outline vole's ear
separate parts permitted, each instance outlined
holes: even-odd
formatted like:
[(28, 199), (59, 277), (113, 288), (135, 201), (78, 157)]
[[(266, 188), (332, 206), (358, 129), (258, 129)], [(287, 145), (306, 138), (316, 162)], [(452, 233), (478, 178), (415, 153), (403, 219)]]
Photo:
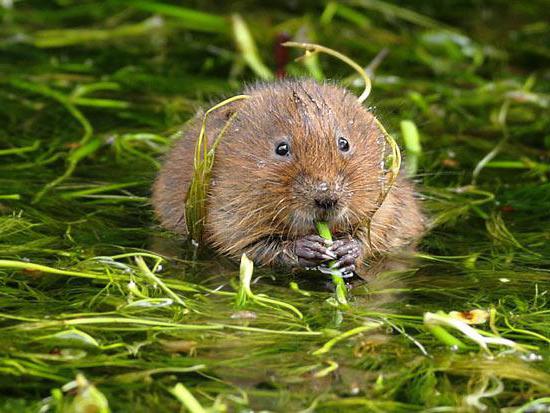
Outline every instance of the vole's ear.
[[(242, 101), (234, 101), (223, 105), (209, 113), (206, 119), (206, 135), (209, 141), (210, 145), (221, 130), (226, 126), (242, 107), (244, 102)], [(196, 134), (195, 140), (199, 135), (205, 112), (201, 110), (190, 123), (189, 132)]]
[(233, 102), (232, 102), (225, 105), (219, 109), (218, 110), (220, 113), (221, 117), (226, 119), (227, 120), (228, 120), (241, 109), (244, 104), (244, 100), (238, 100)]
[[(230, 107), (229, 105), (226, 107), (224, 107), (220, 109), (220, 114), (223, 119), (228, 120), (237, 112), (238, 108), (236, 107)], [(238, 105), (233, 105), (236, 106)]]

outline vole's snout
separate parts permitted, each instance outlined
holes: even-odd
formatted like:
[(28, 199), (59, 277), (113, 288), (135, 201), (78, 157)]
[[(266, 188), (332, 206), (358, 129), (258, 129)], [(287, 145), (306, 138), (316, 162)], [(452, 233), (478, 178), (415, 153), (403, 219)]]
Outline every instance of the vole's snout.
[(329, 211), (335, 209), (337, 206), (340, 198), (336, 191), (330, 188), (326, 182), (322, 182), (315, 186), (315, 191), (313, 195), (313, 199), (316, 207), (324, 211)]
[(348, 195), (344, 184), (339, 176), (333, 177), (337, 174), (320, 174), (316, 171), (309, 173), (305, 172), (298, 175), (294, 182), (293, 197), (296, 201), (295, 208), (291, 215), (294, 227), (310, 231), (312, 223), (319, 221), (338, 222), (342, 219), (347, 209)]

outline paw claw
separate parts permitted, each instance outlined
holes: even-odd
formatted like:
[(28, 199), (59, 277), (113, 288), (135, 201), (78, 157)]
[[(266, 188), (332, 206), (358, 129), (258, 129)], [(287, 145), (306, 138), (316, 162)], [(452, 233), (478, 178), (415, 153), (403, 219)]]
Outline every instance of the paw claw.
[[(298, 259), (298, 265), (303, 268), (312, 267), (322, 268), (325, 272), (336, 269), (354, 272), (355, 264), (360, 255), (361, 250), (359, 243), (356, 239), (350, 238), (340, 239), (333, 242), (330, 242), (317, 235), (308, 235), (294, 241), (293, 251)], [(329, 268), (326, 261), (335, 261), (334, 265)]]
[(298, 264), (302, 267), (314, 267), (325, 261), (335, 260), (339, 257), (332, 251), (328, 247), (325, 240), (321, 237), (317, 235), (309, 235), (294, 241), (294, 252), (298, 259)]
[(358, 258), (360, 254), (360, 249), (359, 242), (354, 239), (342, 239), (334, 242), (332, 246), (329, 249), (334, 253), (341, 259), (341, 257), (348, 256), (353, 256), (356, 258)]

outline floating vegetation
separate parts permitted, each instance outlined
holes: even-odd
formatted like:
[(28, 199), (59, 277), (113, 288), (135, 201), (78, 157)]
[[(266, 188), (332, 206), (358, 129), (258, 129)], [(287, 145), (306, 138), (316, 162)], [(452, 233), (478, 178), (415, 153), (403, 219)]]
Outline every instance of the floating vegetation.
[(249, 300), (256, 304), (267, 307), (284, 309), (289, 311), (302, 320), (303, 316), (302, 313), (294, 306), (284, 301), (276, 300), (270, 298), (263, 295), (255, 295), (251, 290), (250, 284), (252, 279), (254, 264), (244, 253), (241, 258), (240, 267), (240, 285), (235, 304), (238, 308), (245, 307)]
[[(172, 1), (55, 1), (22, 0), (0, 2), (0, 412), (218, 411), (401, 412), (476, 411), (529, 412), (549, 410), (550, 378), (550, 217), (548, 83), (549, 29), (543, 2), (497, 4), (493, 2), (411, 1), (352, 0), (275, 6), (260, 2), (222, 4), (200, 1), (183, 7)], [(162, 156), (183, 124), (204, 108), (238, 93), (244, 83), (273, 78), (273, 73), (336, 79), (361, 96), (403, 150), (405, 172), (417, 180), (432, 227), (413, 257), (395, 257), (398, 265), (366, 282), (351, 279), (349, 292), (342, 286), (336, 299), (329, 278), (321, 274), (296, 275), (254, 266), (243, 257), (242, 267), (186, 243), (156, 227), (149, 202), (150, 188)], [(313, 53), (300, 64), (277, 56), (277, 42), (320, 43), (353, 58), (373, 84), (366, 93), (365, 80), (334, 59), (320, 59)], [(201, 175), (190, 213), (199, 224), (208, 183), (208, 167), (215, 139), (205, 127), (198, 150)], [(384, 192), (399, 170), (397, 146), (387, 139)]]
[(481, 347), (481, 349), (490, 354), (489, 345), (498, 345), (507, 347), (515, 350), (526, 351), (523, 347), (511, 340), (496, 336), (491, 333), (485, 333), (469, 326), (469, 323), (453, 315), (444, 314), (443, 312), (433, 313), (428, 312), (424, 314), (424, 324), (429, 328), (431, 328), (433, 333), (444, 342), (452, 347), (465, 348), (464, 344), (447, 333), (444, 333), (440, 330), (434, 330), (434, 326), (447, 326), (458, 330)]

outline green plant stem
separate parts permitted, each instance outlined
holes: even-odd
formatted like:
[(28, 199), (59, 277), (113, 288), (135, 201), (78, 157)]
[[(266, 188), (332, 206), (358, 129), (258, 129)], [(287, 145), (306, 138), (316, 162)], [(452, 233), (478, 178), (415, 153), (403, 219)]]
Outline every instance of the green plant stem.
[(422, 152), (418, 130), (414, 122), (410, 120), (402, 120), (400, 123), (404, 145), (407, 157), (406, 170), (407, 176), (410, 177), (416, 175), (418, 167), (418, 160)]
[(177, 383), (170, 391), (185, 407), (191, 413), (207, 413), (207, 412), (198, 401), (186, 387), (181, 383)]
[(144, 260), (142, 256), (136, 256), (135, 260), (138, 266), (142, 271), (143, 274), (150, 280), (157, 285), (164, 291), (176, 302), (182, 306), (186, 308), (184, 301), (176, 294), (158, 277), (149, 269)]
[(368, 331), (372, 330), (379, 327), (384, 324), (380, 322), (369, 322), (364, 325), (350, 330), (343, 333), (333, 338), (327, 342), (320, 348), (312, 353), (314, 355), (321, 355), (329, 352), (337, 343), (355, 335)]
[[(338, 303), (345, 306), (348, 305), (347, 297), (347, 289), (341, 273), (339, 270), (335, 269), (331, 271), (332, 280), (335, 286), (336, 298)], [(318, 232), (320, 236), (328, 241), (332, 242), (333, 241), (331, 232), (326, 222), (317, 222), (316, 224)], [(330, 269), (330, 267), (336, 264), (335, 260), (328, 263)]]
[(263, 63), (251, 33), (243, 18), (237, 14), (232, 15), (233, 33), (238, 49), (239, 49), (244, 60), (259, 78), (267, 80), (273, 79), (273, 74), (269, 68)]

